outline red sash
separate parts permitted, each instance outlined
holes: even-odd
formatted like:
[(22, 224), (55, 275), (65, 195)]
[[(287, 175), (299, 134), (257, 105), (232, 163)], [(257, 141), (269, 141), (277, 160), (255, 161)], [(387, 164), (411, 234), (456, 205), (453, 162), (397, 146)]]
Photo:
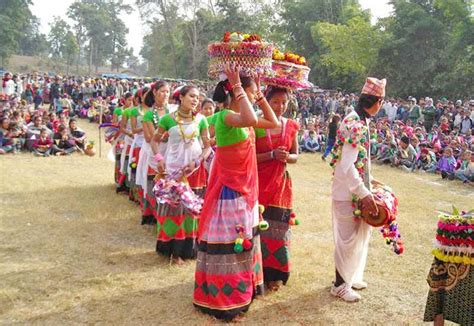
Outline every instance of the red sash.
[(202, 234), (207, 227), (208, 219), (212, 216), (223, 186), (225, 186), (241, 194), (245, 199), (250, 209), (252, 209), (258, 200), (258, 181), (254, 134), (253, 129), (249, 128), (250, 131), (249, 136), (245, 141), (231, 145), (217, 148), (210, 174), (203, 207), (201, 213), (198, 232), (198, 238), (200, 239)]
[[(259, 203), (265, 206), (272, 204), (276, 204), (273, 197), (278, 194), (279, 190), (283, 188), (285, 183), (284, 176), (286, 168), (286, 163), (276, 160), (271, 160), (258, 164), (259, 192)], [(257, 153), (263, 153), (271, 151), (278, 147), (282, 147), (287, 151), (291, 150), (298, 127), (292, 120), (286, 120), (286, 123), (282, 123), (282, 133), (279, 135), (271, 135), (269, 130), (265, 131), (267, 132), (266, 137), (258, 138), (256, 142)]]

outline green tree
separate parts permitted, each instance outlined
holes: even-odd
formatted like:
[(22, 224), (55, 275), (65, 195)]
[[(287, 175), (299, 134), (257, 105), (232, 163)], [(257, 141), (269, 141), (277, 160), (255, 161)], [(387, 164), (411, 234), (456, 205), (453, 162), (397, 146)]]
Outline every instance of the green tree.
[(0, 0), (0, 51), (1, 65), (3, 66), (9, 57), (19, 50), (19, 41), (24, 34), (23, 34), (31, 24), (34, 18), (28, 6), (32, 4), (31, 0)]
[(321, 64), (326, 67), (331, 77), (339, 81), (339, 87), (347, 90), (354, 91), (361, 88), (361, 84), (372, 70), (378, 59), (379, 50), (383, 40), (383, 35), (381, 31), (371, 25), (369, 17), (363, 16), (356, 16), (348, 20), (347, 24), (333, 24), (325, 22), (316, 23), (313, 27), (313, 37), (320, 40), (324, 49), (324, 54), (321, 54), (320, 59)]

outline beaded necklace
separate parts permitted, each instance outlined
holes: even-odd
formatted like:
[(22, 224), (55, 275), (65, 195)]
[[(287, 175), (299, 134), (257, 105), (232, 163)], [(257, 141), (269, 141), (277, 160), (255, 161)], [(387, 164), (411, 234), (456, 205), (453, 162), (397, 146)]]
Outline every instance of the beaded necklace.
[(191, 120), (192, 128), (193, 132), (189, 135), (185, 133), (183, 126), (186, 123), (182, 120), (182, 116), (178, 110), (175, 115), (176, 121), (178, 125), (179, 135), (180, 133), (181, 138), (185, 144), (191, 144), (193, 143), (197, 133), (196, 122), (196, 115), (192, 114), (192, 122)]

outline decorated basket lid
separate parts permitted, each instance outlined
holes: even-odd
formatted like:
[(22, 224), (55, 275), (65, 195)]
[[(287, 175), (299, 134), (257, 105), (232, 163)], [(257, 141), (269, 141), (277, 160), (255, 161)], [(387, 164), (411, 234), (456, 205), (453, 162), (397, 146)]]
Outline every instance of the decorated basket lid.
[(208, 53), (210, 57), (208, 73), (209, 77), (213, 79), (226, 79), (224, 72), (224, 68), (225, 64), (230, 63), (240, 66), (242, 76), (250, 76), (253, 74), (259, 74), (264, 76), (273, 74), (272, 65), (272, 55), (274, 46), (270, 43), (262, 41), (261, 37), (256, 34), (245, 34), (237, 32), (225, 32), (222, 41), (209, 44), (208, 49)]
[(274, 72), (274, 76), (263, 77), (262, 81), (268, 85), (292, 90), (309, 88), (313, 86), (308, 80), (310, 69), (307, 65), (305, 58), (296, 54), (288, 52), (283, 53), (277, 49), (274, 49), (272, 57), (272, 68)]

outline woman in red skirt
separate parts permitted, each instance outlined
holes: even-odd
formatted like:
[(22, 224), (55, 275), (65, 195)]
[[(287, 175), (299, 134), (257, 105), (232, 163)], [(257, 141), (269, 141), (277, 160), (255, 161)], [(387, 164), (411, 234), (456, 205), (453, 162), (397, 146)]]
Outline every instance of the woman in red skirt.
[(298, 156), (297, 134), (299, 129), (298, 124), (294, 121), (283, 117), (288, 105), (289, 99), (288, 91), (281, 88), (271, 87), (266, 97), (276, 116), (280, 122), (281, 126), (273, 129), (256, 129), (257, 138), (256, 145), (259, 182), (259, 203), (265, 207), (263, 217), (269, 224), (269, 229), (261, 232), (264, 279), (267, 286), (270, 290), (277, 290), (281, 283), (285, 284), (288, 280), (290, 269), (289, 250), (291, 235), (290, 222), (294, 221), (292, 211), (292, 182), (286, 167), (287, 163), (296, 163)]

